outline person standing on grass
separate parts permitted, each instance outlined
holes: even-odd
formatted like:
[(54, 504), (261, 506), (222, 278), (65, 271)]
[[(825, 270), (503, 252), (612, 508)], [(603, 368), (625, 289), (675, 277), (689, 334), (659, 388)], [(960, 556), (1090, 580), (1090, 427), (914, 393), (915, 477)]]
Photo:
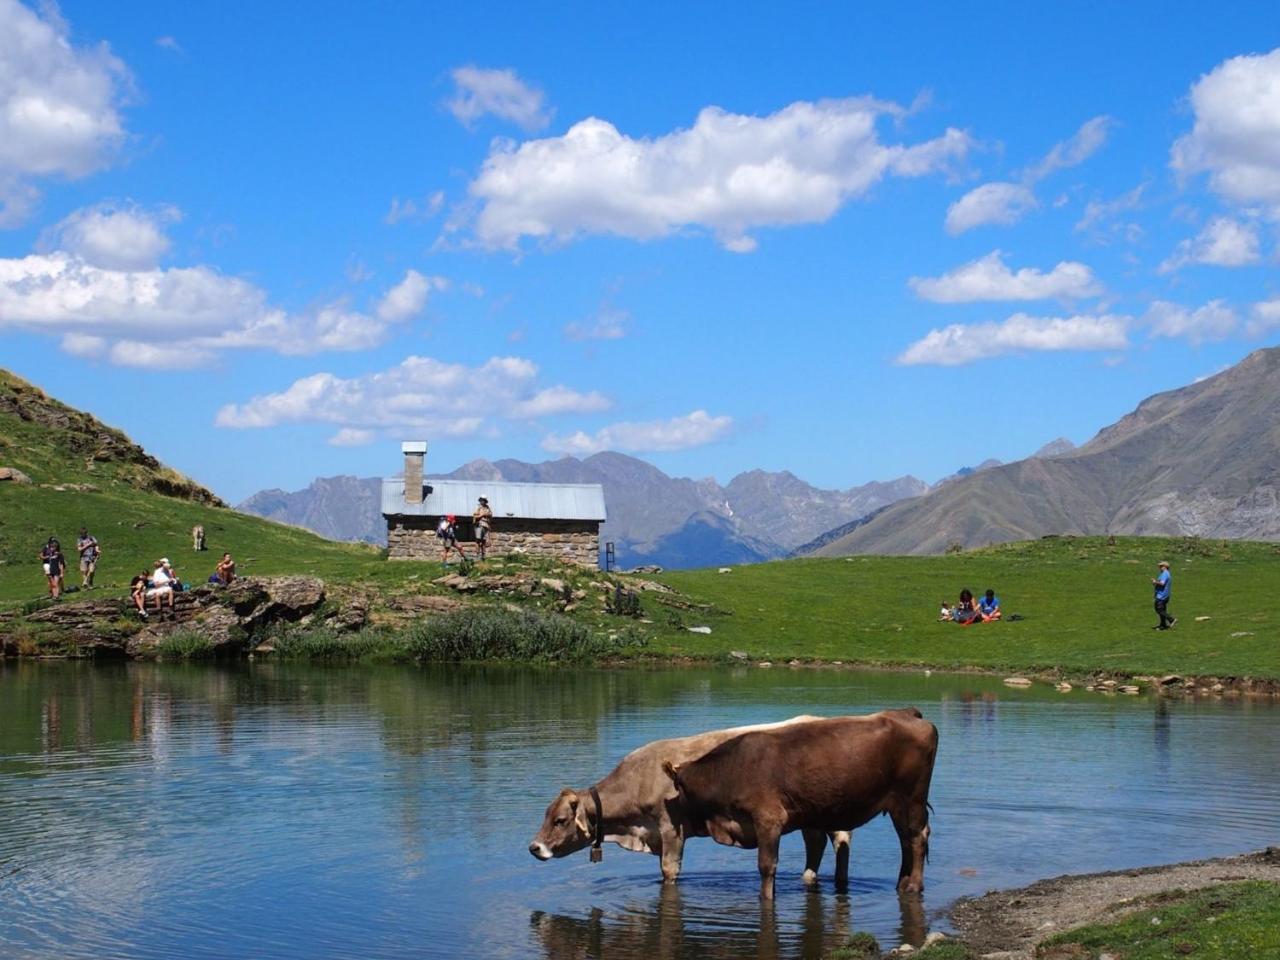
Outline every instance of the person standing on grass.
[(441, 518), (436, 529), (436, 535), (442, 544), (442, 564), (447, 566), (449, 557), (451, 551), (456, 551), (465, 565), (467, 557), (458, 543), (456, 528), (456, 515), (450, 514)]
[(65, 560), (62, 554), (59, 542), (56, 537), (51, 536), (42, 550), (40, 556), (44, 573), (47, 579), (50, 599), (59, 600), (63, 587), (63, 579), (65, 567)]
[(1154, 608), (1159, 617), (1160, 622), (1154, 629), (1164, 630), (1173, 627), (1178, 620), (1168, 613), (1168, 605), (1171, 595), (1171, 575), (1168, 561), (1160, 561), (1158, 565), (1159, 573), (1157, 577), (1151, 580), (1155, 593)]
[(92, 589), (96, 567), (101, 552), (99, 543), (87, 530), (87, 528), (81, 527), (77, 543), (77, 548), (79, 555), (79, 566), (82, 578), (82, 589)]
[(488, 540), (493, 513), (486, 497), (478, 497), (478, 505), (473, 514), (473, 521), (475, 532), (475, 539), (479, 558), (482, 562), (486, 557)]

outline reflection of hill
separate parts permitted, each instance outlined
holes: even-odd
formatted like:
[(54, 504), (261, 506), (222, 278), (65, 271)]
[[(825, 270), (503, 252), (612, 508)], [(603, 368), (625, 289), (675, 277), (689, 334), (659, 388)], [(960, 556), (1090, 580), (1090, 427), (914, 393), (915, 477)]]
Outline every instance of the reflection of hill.
[[(760, 903), (750, 895), (733, 914), (726, 913), (721, 904), (699, 908), (695, 895), (683, 893), (678, 885), (662, 885), (656, 901), (648, 904), (634, 903), (616, 917), (594, 908), (583, 918), (534, 911), (529, 919), (532, 929), (548, 960), (595, 960), (599, 958), (635, 957), (645, 960), (715, 960), (750, 957), (760, 960), (778, 960), (783, 957), (819, 960), (847, 942), (854, 929), (849, 895), (806, 894), (798, 933), (780, 934), (780, 923), (774, 905)], [(902, 898), (902, 941), (919, 946), (925, 937), (924, 908), (917, 897)]]

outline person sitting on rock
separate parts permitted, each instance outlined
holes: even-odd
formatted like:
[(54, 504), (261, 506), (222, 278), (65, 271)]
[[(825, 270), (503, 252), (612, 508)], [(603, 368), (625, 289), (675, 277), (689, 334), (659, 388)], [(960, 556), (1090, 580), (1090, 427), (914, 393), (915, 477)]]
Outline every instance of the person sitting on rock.
[(979, 615), (982, 622), (995, 622), (1001, 619), (1000, 601), (992, 589), (988, 589), (978, 603)]
[(214, 575), (218, 583), (224, 586), (229, 586), (235, 580), (236, 574), (236, 565), (230, 553), (225, 552), (216, 567)]
[(456, 551), (465, 565), (467, 557), (458, 543), (456, 528), (456, 515), (450, 514), (440, 519), (436, 529), (436, 536), (442, 543), (442, 564), (448, 566), (450, 551)]
[(182, 592), (184, 588), (181, 580), (174, 569), (171, 562), (168, 558), (162, 558), (160, 562), (169, 581), (169, 585), (174, 592)]
[(147, 618), (146, 600), (148, 587), (148, 573), (144, 571), (130, 580), (130, 600), (142, 618)]
[(158, 560), (150, 577), (150, 585), (146, 592), (146, 599), (155, 601), (156, 614), (160, 614), (163, 606), (167, 606), (171, 617), (175, 615), (174, 604), (174, 591), (170, 577), (165, 568), (163, 561)]
[(966, 588), (961, 591), (959, 601), (953, 612), (953, 620), (963, 625), (968, 625), (978, 620), (980, 615), (971, 592)]

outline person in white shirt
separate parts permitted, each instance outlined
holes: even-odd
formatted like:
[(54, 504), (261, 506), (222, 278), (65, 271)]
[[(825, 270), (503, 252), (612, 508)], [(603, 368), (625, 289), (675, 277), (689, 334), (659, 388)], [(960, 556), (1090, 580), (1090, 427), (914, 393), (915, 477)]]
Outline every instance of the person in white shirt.
[(157, 561), (150, 580), (150, 585), (146, 593), (147, 600), (154, 600), (157, 613), (161, 612), (162, 606), (167, 606), (172, 617), (174, 613), (174, 591), (172, 585), (172, 578), (166, 570), (165, 564), (161, 561)]

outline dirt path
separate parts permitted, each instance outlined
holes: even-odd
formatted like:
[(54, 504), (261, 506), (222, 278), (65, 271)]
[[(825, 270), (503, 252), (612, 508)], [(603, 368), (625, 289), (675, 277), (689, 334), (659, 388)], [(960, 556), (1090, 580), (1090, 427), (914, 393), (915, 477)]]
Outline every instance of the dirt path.
[(1172, 890), (1201, 888), (1224, 882), (1256, 879), (1280, 882), (1280, 847), (1270, 847), (1263, 851), (1234, 857), (1099, 874), (1063, 876), (1042, 881), (1020, 889), (992, 892), (978, 898), (962, 900), (953, 908), (952, 917), (962, 938), (982, 956), (1012, 960), (1033, 957), (1035, 943), (1046, 937), (1088, 923), (1113, 921), (1141, 906), (1133, 900)]

